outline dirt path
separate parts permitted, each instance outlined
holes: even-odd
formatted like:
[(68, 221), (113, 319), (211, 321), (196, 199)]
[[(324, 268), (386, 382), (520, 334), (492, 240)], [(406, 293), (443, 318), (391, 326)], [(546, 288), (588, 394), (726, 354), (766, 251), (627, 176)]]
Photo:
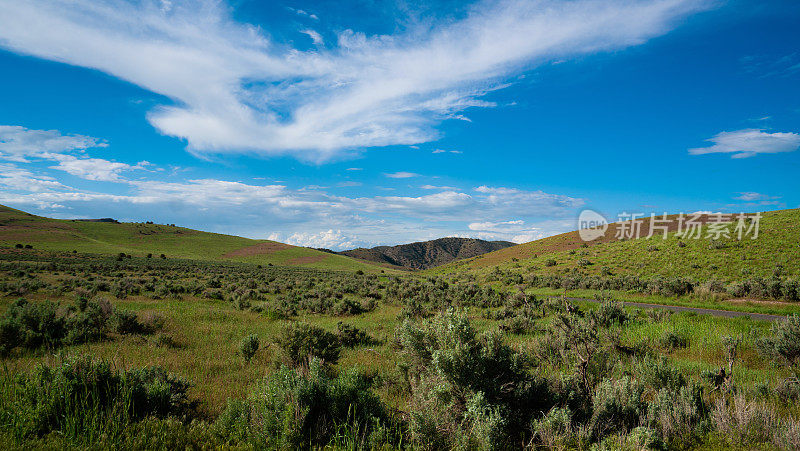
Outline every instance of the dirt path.
[[(773, 322), (778, 320), (785, 319), (786, 315), (779, 315), (755, 313), (732, 311), (691, 307), (669, 305), (633, 302), (629, 302), (623, 301), (623, 304), (628, 307), (643, 308), (665, 309), (675, 312), (695, 312), (699, 314), (708, 314), (713, 316), (731, 318), (748, 316), (755, 320), (760, 320)], [(567, 299), (572, 301), (599, 302), (599, 300), (567, 297)]]

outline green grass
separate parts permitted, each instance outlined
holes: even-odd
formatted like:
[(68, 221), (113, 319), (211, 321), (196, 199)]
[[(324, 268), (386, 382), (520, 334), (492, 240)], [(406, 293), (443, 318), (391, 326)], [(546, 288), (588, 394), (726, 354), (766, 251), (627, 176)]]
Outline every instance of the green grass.
[[(0, 274), (0, 282), (44, 280), (48, 285), (39, 291), (24, 294), (30, 301), (57, 300), (64, 307), (74, 304), (76, 292), (56, 290), (62, 282), (81, 281), (76, 287), (87, 287), (101, 279), (110, 282), (132, 279), (159, 279), (187, 285), (221, 276), (242, 286), (259, 274), (275, 271), (269, 286), (292, 287), (297, 290), (268, 294), (252, 302), (254, 307), (276, 305), (281, 296), (303, 295), (322, 288), (335, 277), (348, 283), (369, 285), (384, 294), (376, 309), (360, 315), (313, 314), (303, 310), (292, 320), (274, 318), (268, 311), (239, 310), (232, 301), (215, 300), (193, 295), (168, 296), (157, 299), (148, 291), (121, 299), (113, 298), (111, 292), (96, 292), (94, 298), (108, 298), (117, 310), (131, 310), (143, 317), (148, 313), (157, 313), (167, 319), (162, 333), (172, 338), (178, 347), (158, 346), (157, 335), (120, 335), (112, 332), (106, 341), (65, 347), (57, 350), (19, 350), (3, 360), (2, 382), (14, 375), (28, 372), (41, 363), (57, 364), (66, 354), (81, 353), (108, 361), (121, 370), (157, 365), (191, 382), (190, 398), (201, 402), (201, 411), (211, 420), (223, 411), (228, 399), (243, 399), (253, 392), (259, 380), (273, 373), (284, 360), (275, 342), (283, 327), (292, 321), (304, 321), (334, 333), (340, 320), (365, 331), (378, 343), (343, 350), (334, 371), (358, 366), (375, 383), (374, 390), (388, 406), (408, 414), (411, 401), (401, 387), (400, 357), (394, 340), (396, 328), (401, 324), (401, 304), (388, 296), (389, 277), (359, 276), (297, 268), (291, 269), (275, 268), (259, 270), (246, 263), (224, 266), (208, 262), (202, 269), (188, 270), (190, 262), (142, 262), (138, 259), (118, 264), (107, 258), (102, 262), (96, 258), (83, 263), (69, 264), (62, 260), (54, 260), (55, 269), (50, 269), (45, 262), (6, 262)], [(631, 348), (648, 350), (651, 355), (664, 356), (689, 379), (702, 383), (701, 372), (717, 370), (725, 364), (721, 340), (726, 336), (739, 336), (743, 339), (734, 371), (736, 384), (752, 397), (758, 397), (758, 387), (774, 388), (790, 374), (758, 353), (757, 340), (769, 332), (770, 323), (744, 318), (722, 318), (678, 312), (658, 321), (632, 308), (626, 308), (633, 318), (618, 329), (620, 343)], [(546, 317), (534, 319), (536, 330), (520, 335), (504, 334), (504, 340), (516, 349), (533, 353), (557, 318), (551, 311)], [(503, 322), (484, 318), (485, 308), (468, 307), (468, 316), (479, 331), (497, 330)], [(569, 364), (541, 362), (535, 370), (557, 381), (559, 374), (571, 374), (575, 369)], [(258, 335), (261, 347), (248, 364), (238, 352), (242, 339), (252, 334)], [(661, 337), (669, 331), (688, 338), (686, 348), (669, 349), (660, 344)], [(0, 297), (0, 314), (4, 313), (18, 296)], [(795, 417), (800, 412), (795, 402), (779, 407)], [(626, 365), (628, 357), (617, 355), (621, 362), (616, 371), (634, 371)], [(576, 302), (582, 310), (598, 309), (598, 303)], [(631, 300), (653, 302), (659, 299), (639, 297)], [(350, 291), (344, 295), (364, 301)]]
[[(92, 222), (50, 219), (33, 215), (0, 205), (0, 247), (12, 247), (17, 244), (32, 245), (34, 249), (52, 252), (73, 252), (103, 255), (115, 255), (123, 253), (141, 257), (151, 254), (155, 257), (165, 254), (169, 258), (177, 258), (210, 261), (238, 261), (266, 265), (297, 266), (318, 269), (375, 272), (398, 272), (395, 268), (303, 247), (291, 246), (267, 240), (255, 240), (236, 236), (205, 232), (179, 227), (157, 224)], [(241, 250), (256, 245), (268, 245), (258, 253), (247, 252)]]
[[(747, 237), (741, 241), (734, 239), (722, 239), (723, 248), (712, 248), (710, 238), (680, 240), (672, 232), (665, 240), (659, 235), (649, 239), (592, 243), (584, 248), (576, 232), (559, 235), (508, 248), (428, 270), (428, 274), (470, 273), (485, 274), (496, 268), (540, 274), (560, 274), (575, 271), (591, 275), (631, 275), (647, 278), (658, 277), (690, 277), (697, 281), (716, 280), (727, 282), (750, 277), (771, 277), (779, 265), (782, 276), (800, 278), (800, 209), (765, 212), (760, 222), (758, 238), (753, 240)], [(545, 265), (550, 258), (558, 263), (553, 266)], [(589, 264), (584, 266), (578, 264), (582, 260), (588, 260)], [(679, 242), (683, 242), (686, 247), (680, 247)]]

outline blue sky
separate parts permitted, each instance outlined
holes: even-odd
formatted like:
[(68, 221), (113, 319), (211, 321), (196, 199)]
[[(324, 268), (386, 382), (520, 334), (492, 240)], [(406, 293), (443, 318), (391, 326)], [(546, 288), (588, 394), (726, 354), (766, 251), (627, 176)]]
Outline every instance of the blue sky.
[(205, 230), (336, 249), (457, 236), (526, 241), (574, 229), (579, 210), (592, 207), (613, 220), (622, 212), (760, 211), (800, 207), (800, 4), (794, 1), (621, 0), (432, 2), (392, 1), (108, 1), (0, 0), (0, 203), (43, 215), (66, 218), (113, 217), (122, 220), (173, 223)]

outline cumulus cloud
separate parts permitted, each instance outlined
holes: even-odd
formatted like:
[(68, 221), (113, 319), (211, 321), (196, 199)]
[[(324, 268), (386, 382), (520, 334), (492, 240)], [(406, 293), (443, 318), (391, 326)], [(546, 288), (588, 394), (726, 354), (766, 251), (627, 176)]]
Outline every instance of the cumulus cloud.
[(146, 119), (163, 134), (186, 139), (193, 153), (251, 152), (268, 155), (287, 154), (309, 161), (326, 161), (358, 148), (428, 142), (438, 137), (436, 126), (444, 119), (465, 119), (464, 109), (494, 107), (481, 96), (505, 86), (507, 78), (546, 62), (637, 45), (670, 31), (681, 19), (712, 4), (709, 0), (580, 0), (572, 1), (482, 0), (467, 8), (462, 18), (421, 25), (390, 35), (369, 35), (338, 25), (325, 33), (338, 31), (335, 45), (305, 50), (294, 48), (290, 42), (276, 42), (267, 36), (268, 30), (234, 20), (231, 7), (217, 0), (172, 0), (168, 6), (154, 0), (33, 0), (3, 1), (0, 19), (0, 47), (19, 53), (101, 71), (172, 99), (172, 103), (152, 109)]
[[(340, 230), (329, 229), (318, 233), (295, 233), (287, 237), (285, 242), (289, 244), (300, 246), (320, 248), (334, 248), (337, 250), (357, 248), (362, 246), (362, 242), (350, 236), (345, 234)], [(275, 237), (280, 239), (280, 234)]]
[(771, 133), (758, 129), (744, 129), (731, 132), (722, 132), (705, 141), (712, 142), (712, 146), (688, 149), (690, 155), (699, 155), (715, 153), (730, 153), (732, 158), (748, 158), (760, 154), (770, 154), (796, 151), (800, 146), (800, 133), (780, 132)]
[(87, 180), (100, 181), (121, 181), (120, 172), (127, 171), (142, 169), (147, 165), (147, 162), (141, 162), (136, 165), (132, 165), (95, 158), (79, 158), (72, 155), (52, 154), (48, 154), (44, 156), (57, 162), (59, 164), (50, 168), (60, 170), (70, 174)]
[[(119, 192), (112, 194), (67, 186), (50, 177), (8, 163), (0, 164), (0, 203), (25, 209), (38, 208), (44, 214), (56, 214), (62, 217), (113, 217), (129, 221), (149, 220), (156, 213), (160, 222), (177, 223), (210, 231), (239, 234), (255, 238), (276, 237), (293, 244), (340, 249), (362, 246), (370, 246), (461, 235), (520, 242), (547, 232), (527, 219), (539, 217), (571, 217), (582, 200), (561, 195), (507, 188), (488, 188), (464, 192), (453, 189), (421, 196), (385, 196), (359, 197), (337, 196), (320, 189), (291, 188), (281, 184), (262, 185), (215, 179), (195, 179), (176, 181), (126, 179), (112, 168), (101, 178), (119, 184)], [(506, 220), (511, 214), (527, 218)]]
[[(107, 143), (103, 140), (88, 136), (71, 134), (65, 135), (56, 130), (40, 130), (30, 129), (20, 126), (11, 126), (5, 125), (0, 127), (0, 159), (23, 163), (28, 163), (38, 160), (47, 160), (57, 162), (51, 169), (56, 169), (87, 180), (102, 181), (121, 181), (120, 172), (143, 169), (150, 164), (146, 160), (135, 165), (115, 162), (103, 159), (85, 157), (84, 151), (91, 148), (107, 147)], [(69, 152), (79, 153), (78, 157)]]
[(509, 220), (498, 222), (474, 222), (469, 224), (468, 228), (473, 231), (477, 232), (476, 237), (484, 239), (499, 240), (505, 240), (520, 244), (542, 238), (547, 235), (541, 228), (526, 224), (524, 220)]
[(40, 175), (35, 175), (30, 171), (9, 163), (0, 163), (0, 186), (7, 190), (24, 191), (38, 193), (49, 191), (67, 189), (67, 187), (51, 177)]
[(31, 157), (42, 158), (44, 154), (59, 152), (80, 151), (96, 147), (106, 147), (108, 143), (97, 138), (77, 134), (65, 135), (56, 130), (36, 130), (14, 125), (0, 125), (0, 159), (26, 163)]

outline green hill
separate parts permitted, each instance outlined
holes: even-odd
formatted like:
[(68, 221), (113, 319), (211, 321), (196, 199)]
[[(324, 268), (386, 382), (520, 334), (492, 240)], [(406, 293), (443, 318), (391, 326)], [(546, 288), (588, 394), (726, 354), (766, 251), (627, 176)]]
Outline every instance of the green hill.
[[(643, 278), (666, 277), (687, 277), (697, 281), (715, 280), (726, 282), (779, 275), (796, 279), (800, 277), (800, 209), (764, 212), (759, 224), (759, 235), (757, 239), (735, 239), (735, 222), (726, 227), (732, 237), (715, 240), (705, 237), (708, 227), (706, 223), (701, 239), (676, 237), (677, 221), (670, 223), (668, 238), (663, 240), (660, 234), (650, 238), (619, 240), (614, 237), (621, 224), (612, 224), (603, 238), (585, 244), (576, 231), (562, 234), (488, 253), (474, 258), (448, 264), (428, 271), (436, 274), (461, 273), (484, 274), (498, 270), (546, 276), (572, 274), (595, 275), (599, 277), (634, 276)], [(649, 231), (649, 218), (642, 222), (642, 231)], [(703, 223), (708, 222), (710, 217), (705, 215), (700, 218)]]
[(143, 257), (149, 254), (158, 257), (163, 253), (169, 258), (179, 258), (216, 261), (234, 261), (335, 270), (352, 270), (375, 271), (393, 269), (388, 265), (380, 265), (348, 257), (266, 240), (255, 240), (236, 236), (212, 233), (168, 225), (139, 223), (119, 223), (107, 220), (98, 221), (62, 220), (41, 217), (0, 205), (0, 247), (12, 248), (19, 244), (30, 245), (37, 250), (57, 252), (73, 252), (112, 255), (122, 253)]

